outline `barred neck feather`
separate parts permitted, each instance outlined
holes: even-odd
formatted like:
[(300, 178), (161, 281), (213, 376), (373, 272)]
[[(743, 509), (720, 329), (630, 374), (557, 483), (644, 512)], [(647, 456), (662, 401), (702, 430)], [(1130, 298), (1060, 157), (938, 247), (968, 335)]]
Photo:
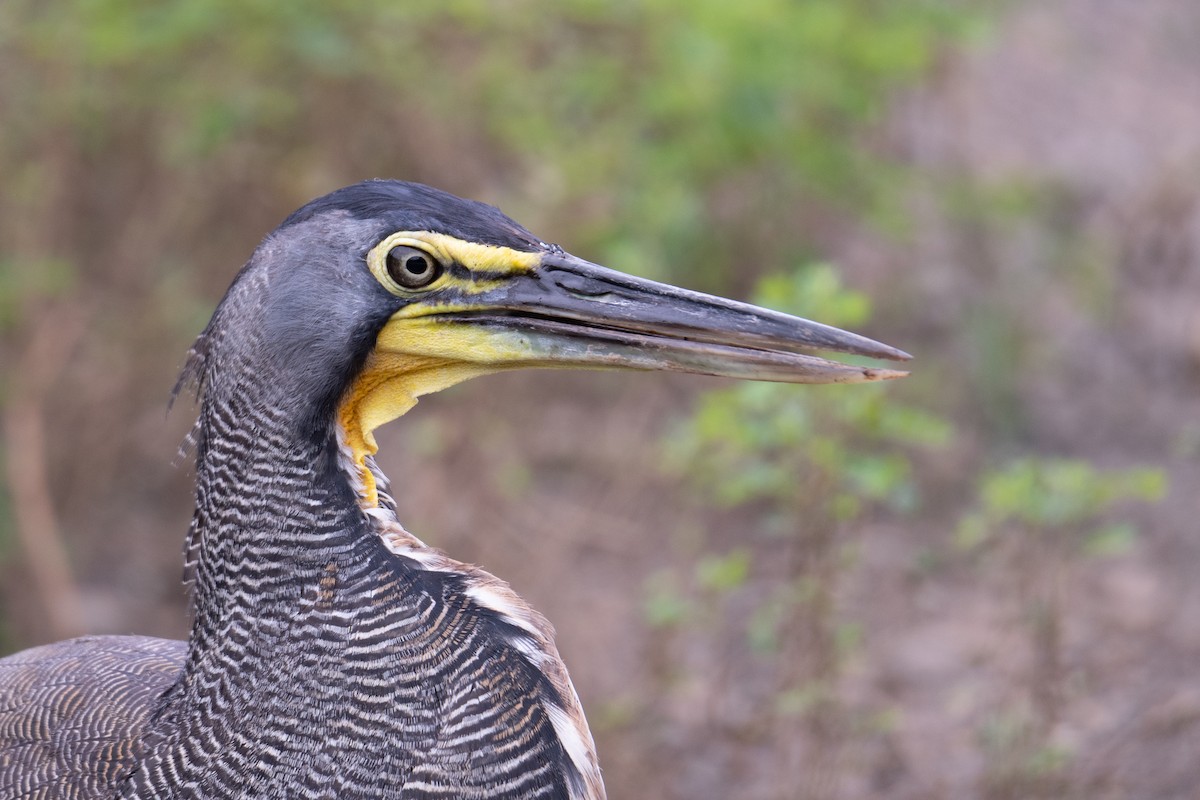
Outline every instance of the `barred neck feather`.
[(546, 621), (497, 578), (427, 547), (396, 523), (389, 504), (366, 512), (341, 464), (332, 412), (318, 429), (308, 408), (298, 412), (271, 358), (257, 357), (252, 326), (227, 337), (222, 320), (255, 318), (254, 293), (242, 280), (221, 307), (234, 306), (237, 314), (217, 315), (194, 351), (189, 368), (201, 387), (196, 506), (189, 541), (195, 615), (185, 670), (160, 704), (140, 745), (142, 756), (120, 797), (460, 798), (555, 798), (559, 800), (602, 800), (604, 793), (587, 725)]

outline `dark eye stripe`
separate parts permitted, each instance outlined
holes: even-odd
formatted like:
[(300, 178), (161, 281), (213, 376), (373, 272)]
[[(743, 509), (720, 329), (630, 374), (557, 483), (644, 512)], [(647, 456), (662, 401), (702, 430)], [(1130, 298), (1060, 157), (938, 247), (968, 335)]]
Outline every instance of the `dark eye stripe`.
[(447, 270), (452, 277), (463, 282), (467, 282), (478, 277), (479, 273), (474, 272), (458, 262), (453, 262), (447, 266)]
[(512, 278), (521, 273), (514, 271), (503, 270), (469, 269), (459, 263), (451, 264), (448, 271), (455, 277), (462, 280), (495, 281), (501, 281)]

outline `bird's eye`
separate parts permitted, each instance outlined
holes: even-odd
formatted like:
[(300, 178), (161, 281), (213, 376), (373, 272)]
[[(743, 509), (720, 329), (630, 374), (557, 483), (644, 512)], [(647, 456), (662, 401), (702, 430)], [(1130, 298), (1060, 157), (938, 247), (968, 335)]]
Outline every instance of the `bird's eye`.
[(442, 264), (426, 251), (407, 245), (398, 245), (390, 250), (386, 258), (386, 266), (389, 275), (398, 286), (408, 289), (419, 289), (428, 286), (442, 274), (443, 268)]

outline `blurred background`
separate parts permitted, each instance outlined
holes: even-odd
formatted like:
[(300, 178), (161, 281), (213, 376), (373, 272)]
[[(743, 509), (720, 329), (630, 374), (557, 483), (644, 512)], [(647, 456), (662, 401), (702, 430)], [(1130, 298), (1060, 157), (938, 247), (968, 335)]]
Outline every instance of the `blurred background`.
[(552, 373), (490, 377), (430, 398), (379, 437), (406, 526), (431, 543), (502, 576), (551, 619), (592, 723), (613, 798), (1196, 798), (1200, 781), (1200, 234), (1200, 9), (1193, 0), (978, 2), (923, 0), (587, 0), (267, 2), (263, 0), (5, 0), (0, 10), (0, 637), (4, 652), (88, 631), (187, 636), (180, 552), (191, 508), (191, 466), (175, 454), (195, 410), (165, 405), (187, 347), (258, 240), (307, 199), (366, 177), (408, 178), (496, 204), (548, 241), (621, 270), (770, 305), (875, 336), (917, 354), (911, 379), (879, 387), (776, 387), (682, 377)]

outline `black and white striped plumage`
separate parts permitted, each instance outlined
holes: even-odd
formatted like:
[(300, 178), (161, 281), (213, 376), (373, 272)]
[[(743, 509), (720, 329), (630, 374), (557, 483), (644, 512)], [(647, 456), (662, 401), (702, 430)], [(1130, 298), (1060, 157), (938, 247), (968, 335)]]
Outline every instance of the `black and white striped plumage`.
[(802, 352), (816, 347), (900, 360), (908, 355), (871, 340), (802, 319), (617, 273), (545, 244), (495, 209), (414, 184), (371, 180), (309, 203), (267, 237), (235, 281), (192, 351), (184, 378), (198, 386), (196, 501), (185, 557), (193, 583), (193, 625), (188, 643), (113, 636), (66, 642), (0, 660), (0, 799), (292, 798), (296, 800), (604, 800), (592, 740), (548, 623), (493, 576), (428, 548), (401, 527), (374, 461), (373, 429), (408, 410), (419, 396), (485, 373), (528, 366), (663, 369), (764, 380), (817, 383), (883, 380), (905, 373), (826, 361)]

